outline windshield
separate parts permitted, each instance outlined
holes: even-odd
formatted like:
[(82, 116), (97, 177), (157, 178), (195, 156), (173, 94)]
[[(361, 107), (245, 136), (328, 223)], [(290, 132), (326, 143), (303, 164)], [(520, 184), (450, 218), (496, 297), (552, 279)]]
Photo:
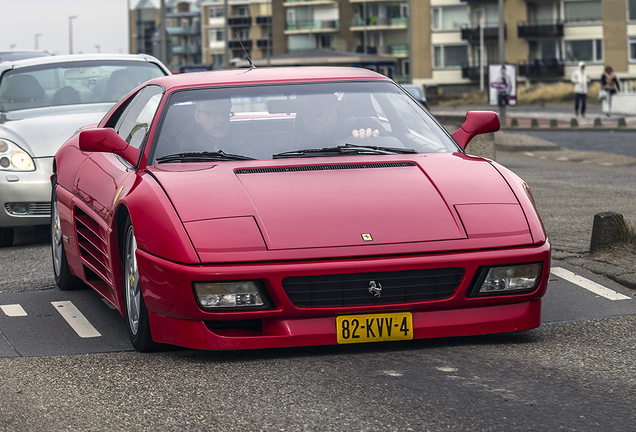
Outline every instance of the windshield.
[(41, 65), (10, 70), (3, 75), (0, 82), (0, 111), (12, 111), (61, 105), (102, 103), (107, 102), (114, 102), (140, 84), (148, 80), (166, 74), (156, 65), (151, 63), (132, 61), (99, 60)]
[[(456, 152), (458, 148), (447, 134), (426, 111), (395, 84), (387, 82), (336, 82), (327, 83), (272, 85), (246, 87), (199, 89), (175, 92), (170, 97), (160, 129), (154, 140), (154, 147), (149, 159), (155, 163), (182, 161), (201, 161), (195, 154), (220, 152), (257, 159), (270, 159), (280, 157), (306, 157), (360, 154), (382, 154)], [(178, 154), (188, 154), (179, 160)]]

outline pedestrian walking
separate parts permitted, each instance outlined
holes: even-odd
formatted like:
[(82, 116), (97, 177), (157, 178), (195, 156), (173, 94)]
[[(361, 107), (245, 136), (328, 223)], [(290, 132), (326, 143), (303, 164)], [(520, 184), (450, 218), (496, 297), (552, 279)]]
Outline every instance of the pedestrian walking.
[(601, 77), (601, 88), (606, 91), (604, 97), (602, 100), (602, 111), (608, 116), (610, 116), (611, 108), (611, 102), (612, 96), (620, 90), (620, 86), (617, 78), (611, 66), (606, 66), (605, 71)]
[(585, 62), (579, 62), (578, 67), (571, 75), (571, 81), (574, 85), (575, 101), (575, 115), (579, 116), (579, 106), (580, 108), (581, 117), (585, 117), (586, 105), (586, 101), (588, 89), (588, 85), (591, 80), (589, 75), (585, 69)]

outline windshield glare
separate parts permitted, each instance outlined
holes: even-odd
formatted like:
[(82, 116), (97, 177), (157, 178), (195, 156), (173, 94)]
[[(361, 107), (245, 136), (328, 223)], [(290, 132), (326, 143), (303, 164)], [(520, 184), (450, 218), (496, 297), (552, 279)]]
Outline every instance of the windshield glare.
[(169, 100), (150, 160), (179, 153), (218, 152), (246, 156), (257, 159), (270, 159), (279, 153), (342, 146), (348, 144), (414, 150), (419, 153), (459, 151), (457, 146), (424, 109), (392, 82), (339, 82), (332, 83), (296, 84), (187, 90), (173, 93)]
[(101, 61), (72, 62), (28, 67), (7, 71), (2, 77), (0, 83), (0, 111), (12, 111), (53, 106), (114, 102), (142, 83), (150, 79), (165, 75), (157, 65), (151, 63), (126, 61)]

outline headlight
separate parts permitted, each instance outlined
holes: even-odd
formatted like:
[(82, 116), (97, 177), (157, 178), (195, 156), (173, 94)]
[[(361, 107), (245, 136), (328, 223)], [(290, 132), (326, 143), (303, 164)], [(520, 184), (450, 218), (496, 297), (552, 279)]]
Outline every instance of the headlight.
[(538, 286), (540, 279), (542, 268), (542, 263), (527, 264), (497, 267), (490, 267), (484, 268), (480, 274), (472, 291), (472, 296), (478, 296), (501, 295), (514, 294), (532, 291)]
[(9, 171), (35, 171), (35, 166), (31, 157), (26, 152), (13, 142), (4, 139), (0, 139), (0, 170)]
[(194, 283), (194, 288), (199, 304), (205, 309), (228, 308), (263, 308), (266, 304), (263, 297), (260, 292), (257, 285), (254, 281), (233, 281), (231, 282), (200, 282)]

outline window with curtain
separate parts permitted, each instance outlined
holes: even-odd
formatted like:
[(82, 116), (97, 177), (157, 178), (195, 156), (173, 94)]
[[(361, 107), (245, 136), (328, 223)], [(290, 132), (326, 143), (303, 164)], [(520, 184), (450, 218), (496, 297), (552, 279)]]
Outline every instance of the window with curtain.
[(598, 21), (602, 21), (602, 8), (600, 0), (580, 1), (564, 1), (564, 19), (565, 23), (591, 22)]
[(443, 45), (443, 46), (434, 46), (434, 64), (436, 68), (455, 67), (460, 67), (468, 63), (468, 45)]
[(432, 26), (434, 30), (455, 30), (460, 29), (462, 25), (469, 24), (469, 11), (468, 6), (446, 6), (444, 7), (434, 7), (432, 13)]

